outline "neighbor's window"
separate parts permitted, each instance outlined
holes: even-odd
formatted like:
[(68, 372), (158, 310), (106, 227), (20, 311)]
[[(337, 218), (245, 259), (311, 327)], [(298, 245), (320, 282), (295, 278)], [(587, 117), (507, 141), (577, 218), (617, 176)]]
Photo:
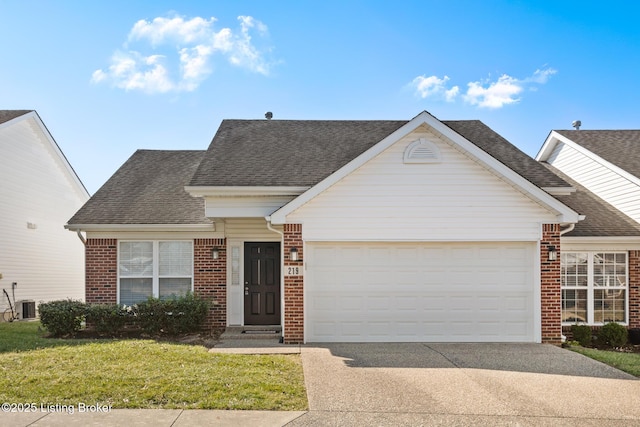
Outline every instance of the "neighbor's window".
[(138, 242), (122, 241), (119, 245), (119, 299), (121, 304), (130, 305), (143, 301), (151, 296), (163, 299), (181, 295), (192, 290), (193, 274), (193, 246), (191, 241), (142, 241)]
[(562, 321), (566, 323), (572, 323), (603, 324), (609, 322), (627, 323), (627, 312), (626, 308), (628, 281), (627, 254), (623, 252), (562, 252), (561, 257), (562, 315)]

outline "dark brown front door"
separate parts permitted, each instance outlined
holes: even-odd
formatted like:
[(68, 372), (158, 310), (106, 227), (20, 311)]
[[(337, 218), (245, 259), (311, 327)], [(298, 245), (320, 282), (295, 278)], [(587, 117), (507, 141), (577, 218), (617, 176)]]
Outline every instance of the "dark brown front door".
[(280, 303), (280, 243), (274, 242), (260, 242), (258, 243), (245, 243), (244, 250), (244, 262), (245, 266), (244, 277), (244, 325), (281, 325)]

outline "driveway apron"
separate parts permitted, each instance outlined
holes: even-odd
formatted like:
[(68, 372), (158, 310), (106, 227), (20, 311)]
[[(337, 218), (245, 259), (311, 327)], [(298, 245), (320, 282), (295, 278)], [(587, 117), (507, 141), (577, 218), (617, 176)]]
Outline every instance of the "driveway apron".
[(634, 377), (573, 352), (553, 346), (537, 344), (453, 344), (386, 343), (382, 344), (333, 344), (304, 346), (301, 350), (310, 411), (289, 425), (501, 425), (640, 425), (640, 382)]

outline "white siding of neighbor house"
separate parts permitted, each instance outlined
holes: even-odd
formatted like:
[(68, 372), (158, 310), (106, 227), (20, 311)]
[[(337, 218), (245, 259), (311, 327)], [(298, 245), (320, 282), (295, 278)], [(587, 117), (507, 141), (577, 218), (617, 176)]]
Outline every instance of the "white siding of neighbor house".
[(609, 203), (635, 220), (640, 222), (640, 205), (639, 200), (640, 186), (612, 169), (570, 146), (560, 141), (550, 155), (547, 162), (560, 170)]
[[(303, 236), (306, 240), (335, 241), (355, 240), (366, 241), (530, 241), (540, 239), (541, 223), (556, 221), (554, 213), (543, 207), (461, 151), (449, 141), (422, 127), (397, 142), (355, 171), (287, 216), (287, 222), (303, 224)], [(403, 164), (403, 155), (407, 146), (421, 137), (433, 142), (441, 152), (440, 163)]]
[[(30, 299), (39, 302), (65, 298), (84, 299), (84, 246), (76, 234), (65, 230), (64, 225), (89, 197), (70, 174), (66, 163), (50, 142), (34, 118), (26, 118), (0, 128), (0, 273), (4, 276), (0, 281), (0, 287), (10, 292), (12, 282), (18, 283), (15, 293), (16, 300)], [(2, 295), (0, 307), (7, 307), (6, 298)]]

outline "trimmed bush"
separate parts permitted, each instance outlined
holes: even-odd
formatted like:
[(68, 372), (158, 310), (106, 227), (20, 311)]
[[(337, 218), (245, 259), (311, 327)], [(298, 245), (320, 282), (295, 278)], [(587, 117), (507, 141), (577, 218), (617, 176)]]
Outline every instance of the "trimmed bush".
[(126, 307), (115, 304), (94, 304), (86, 306), (86, 320), (97, 333), (102, 334), (115, 334), (123, 329), (129, 317), (132, 317)]
[(82, 323), (85, 314), (86, 306), (83, 302), (70, 299), (65, 300), (58, 300), (44, 303), (40, 303), (38, 308), (42, 325), (54, 336), (58, 336), (73, 335), (81, 329)]
[(592, 331), (590, 327), (586, 325), (577, 325), (571, 325), (571, 331), (573, 338), (573, 340), (578, 342), (582, 347), (587, 347), (591, 345), (592, 341)]
[(137, 317), (137, 322), (144, 331), (150, 334), (164, 333), (170, 335), (174, 335), (200, 331), (209, 309), (209, 303), (200, 297), (188, 292), (185, 296), (164, 300), (154, 298), (150, 298), (146, 301), (138, 304), (134, 307), (134, 311)]
[(600, 330), (598, 334), (598, 344), (603, 345), (609, 347), (618, 347), (622, 346), (626, 344), (628, 339), (628, 333), (627, 328), (617, 323), (612, 322), (604, 325)]

